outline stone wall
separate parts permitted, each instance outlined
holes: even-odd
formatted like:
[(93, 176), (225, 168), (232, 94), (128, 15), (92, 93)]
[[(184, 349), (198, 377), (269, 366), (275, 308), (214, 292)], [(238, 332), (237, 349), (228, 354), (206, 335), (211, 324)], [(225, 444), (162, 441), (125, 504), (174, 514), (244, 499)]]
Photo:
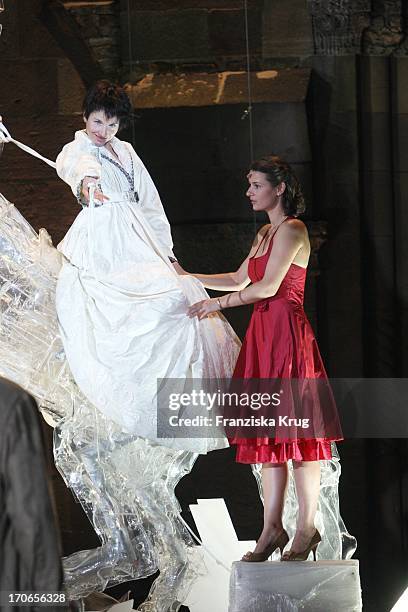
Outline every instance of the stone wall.
[(256, 0), (248, 0), (246, 16), (242, 0), (203, 1), (199, 0), (183, 0), (176, 4), (171, 0), (143, 0), (138, 2), (123, 0), (70, 0), (63, 3), (76, 18), (84, 35), (107, 74), (121, 74), (123, 78), (137, 79), (147, 72), (183, 70), (217, 71), (241, 69), (247, 66), (246, 31), (246, 17), (251, 66), (256, 69), (268, 67), (270, 59), (277, 68), (282, 64), (305, 63), (312, 55), (352, 55), (361, 53), (375, 55), (404, 55), (408, 54), (407, 37), (407, 10), (402, 0), (289, 0), (284, 3)]
[[(125, 67), (134, 68), (135, 63), (149, 72), (157, 70), (171, 70), (180, 65), (185, 69), (195, 69), (200, 65), (200, 71), (235, 69), (242, 66), (246, 62), (245, 19), (242, 0), (183, 0), (179, 2), (146, 0), (130, 2), (130, 14), (127, 0), (120, 0), (122, 33), (130, 32), (132, 53), (130, 57), (127, 37), (122, 35), (122, 56)], [(248, 0), (248, 25), (251, 44), (251, 54), (254, 61), (260, 56), (262, 47), (262, 17), (263, 1)]]
[(121, 37), (119, 17), (119, 4), (113, 0), (109, 1), (101, 1), (95, 0), (86, 2), (64, 2), (65, 7), (75, 18), (79, 26), (84, 39), (92, 50), (95, 58), (99, 63), (106, 76), (109, 78), (117, 79), (120, 75), (121, 63)]
[[(18, 2), (5, 2), (6, 8), (2, 16), (3, 31), (0, 40), (0, 69), (2, 84), (0, 91), (0, 112), (8, 129), (14, 137), (38, 150), (53, 161), (64, 143), (72, 139), (74, 131), (83, 125), (80, 110), (84, 90), (79, 76), (39, 19), (38, 14), (42, 5), (41, 0), (22, 0)], [(77, 207), (69, 190), (59, 179), (51, 168), (19, 150), (13, 145), (6, 145), (0, 161), (0, 190), (6, 198), (15, 203), (35, 228), (46, 227), (56, 242), (60, 240), (78, 212)]]

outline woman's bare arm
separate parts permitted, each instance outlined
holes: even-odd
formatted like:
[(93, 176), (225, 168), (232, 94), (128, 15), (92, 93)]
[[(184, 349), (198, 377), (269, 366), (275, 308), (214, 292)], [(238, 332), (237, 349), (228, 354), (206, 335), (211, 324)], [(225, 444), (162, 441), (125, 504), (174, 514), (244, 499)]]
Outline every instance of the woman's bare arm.
[(300, 221), (295, 220), (286, 223), (282, 226), (275, 236), (272, 250), (265, 271), (263, 278), (259, 281), (254, 283), (241, 294), (241, 299), (246, 303), (252, 303), (275, 295), (295, 258), (299, 251), (305, 245), (305, 231), (304, 224)]
[(247, 256), (236, 271), (218, 274), (208, 274), (192, 273), (190, 274), (202, 282), (204, 286), (209, 289), (221, 291), (240, 291), (249, 285), (250, 281), (248, 274), (248, 268), (249, 260), (255, 252), (269, 227), (269, 224), (260, 229)]
[(189, 316), (198, 316), (200, 319), (219, 309), (240, 306), (244, 304), (251, 304), (276, 294), (290, 266), (301, 248), (305, 246), (307, 239), (307, 235), (305, 227), (301, 221), (294, 220), (284, 224), (276, 234), (270, 258), (267, 264), (264, 276), (261, 280), (242, 290), (237, 293), (230, 293), (213, 300), (204, 300), (190, 307), (188, 312)]

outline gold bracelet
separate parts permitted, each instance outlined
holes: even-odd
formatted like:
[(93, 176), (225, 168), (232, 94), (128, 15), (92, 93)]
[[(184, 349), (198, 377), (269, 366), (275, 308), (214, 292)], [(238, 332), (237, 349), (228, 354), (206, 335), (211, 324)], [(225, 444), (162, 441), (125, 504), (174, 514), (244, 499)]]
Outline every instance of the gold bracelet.
[(219, 309), (222, 310), (222, 306), (221, 303), (220, 298), (216, 298), (216, 300), (219, 306)]

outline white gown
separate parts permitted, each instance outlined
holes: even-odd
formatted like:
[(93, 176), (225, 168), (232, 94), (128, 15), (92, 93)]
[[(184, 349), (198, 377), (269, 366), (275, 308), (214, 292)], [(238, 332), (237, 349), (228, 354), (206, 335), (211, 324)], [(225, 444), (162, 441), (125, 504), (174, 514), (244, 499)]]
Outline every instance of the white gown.
[[(239, 340), (224, 318), (218, 315), (200, 322), (196, 318), (190, 319), (186, 314), (188, 304), (208, 297), (197, 278), (178, 276), (168, 258), (173, 255), (170, 228), (156, 189), (145, 167), (130, 145), (115, 138), (111, 142), (120, 163), (105, 148), (94, 146), (84, 131), (78, 131), (73, 142), (65, 146), (57, 159), (57, 172), (70, 186), (75, 195), (79, 194), (82, 179), (86, 176), (94, 176), (109, 200), (102, 205), (83, 208), (58, 248), (68, 260), (61, 270), (58, 281), (56, 304), (62, 339), (70, 368), (77, 384), (90, 402), (127, 432), (153, 440), (157, 438), (157, 378), (227, 378), (231, 376), (239, 350)], [(225, 438), (200, 439), (191, 440), (167, 440), (165, 444), (199, 453), (226, 446)]]

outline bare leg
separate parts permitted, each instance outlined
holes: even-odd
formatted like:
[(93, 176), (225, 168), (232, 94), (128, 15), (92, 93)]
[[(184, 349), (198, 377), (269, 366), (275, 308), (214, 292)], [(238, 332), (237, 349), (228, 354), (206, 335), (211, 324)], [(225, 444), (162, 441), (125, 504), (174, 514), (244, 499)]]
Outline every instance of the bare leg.
[(298, 552), (304, 551), (315, 531), (315, 527), (314, 522), (318, 504), (320, 489), (320, 461), (293, 461), (294, 477), (298, 502), (298, 512), (297, 527), (291, 550)]
[(282, 522), (282, 518), (285, 495), (288, 481), (288, 468), (287, 463), (275, 464), (267, 463), (262, 466), (262, 484), (264, 500), (264, 525), (263, 530), (259, 538), (254, 552), (258, 553), (263, 551), (267, 545), (281, 533), (283, 528)]

